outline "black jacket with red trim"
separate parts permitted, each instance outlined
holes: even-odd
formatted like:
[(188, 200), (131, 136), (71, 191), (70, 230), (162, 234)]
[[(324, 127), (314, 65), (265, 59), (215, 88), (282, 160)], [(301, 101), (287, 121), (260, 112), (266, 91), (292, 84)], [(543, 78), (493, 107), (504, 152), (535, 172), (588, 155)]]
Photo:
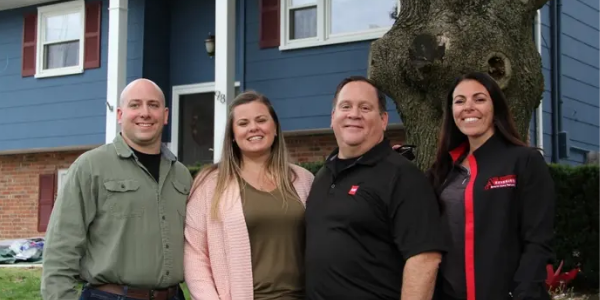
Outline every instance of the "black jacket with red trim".
[(555, 198), (554, 184), (543, 156), (537, 149), (509, 144), (502, 136), (495, 134), (471, 155), (467, 155), (468, 143), (452, 150), (450, 156), (454, 162), (464, 157), (469, 160), (470, 170), (470, 179), (465, 191), (465, 266), (468, 300), (502, 300), (506, 299), (533, 300), (551, 299), (544, 284), (546, 277), (546, 265), (554, 259), (550, 243), (553, 238), (554, 224)]

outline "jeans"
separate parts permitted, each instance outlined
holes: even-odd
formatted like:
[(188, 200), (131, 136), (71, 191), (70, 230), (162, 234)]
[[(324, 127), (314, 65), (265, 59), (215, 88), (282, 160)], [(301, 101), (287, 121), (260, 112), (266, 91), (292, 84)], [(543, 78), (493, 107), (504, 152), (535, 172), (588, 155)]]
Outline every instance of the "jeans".
[[(84, 287), (80, 296), (80, 300), (138, 300), (136, 299), (127, 297), (98, 290), (91, 288)], [(179, 288), (178, 295), (168, 300), (186, 300), (182, 290), (183, 289)]]

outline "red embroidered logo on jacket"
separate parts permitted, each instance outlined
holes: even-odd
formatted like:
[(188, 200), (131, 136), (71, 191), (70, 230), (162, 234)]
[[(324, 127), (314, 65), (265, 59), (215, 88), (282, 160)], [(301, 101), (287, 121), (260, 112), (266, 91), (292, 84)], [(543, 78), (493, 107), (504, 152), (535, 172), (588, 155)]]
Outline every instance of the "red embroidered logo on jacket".
[(354, 185), (353, 185), (349, 191), (348, 194), (353, 195), (355, 195), (359, 187), (360, 186)]
[(505, 176), (493, 177), (489, 179), (485, 187), (485, 190), (500, 188), (511, 187), (516, 187), (516, 175), (507, 175)]

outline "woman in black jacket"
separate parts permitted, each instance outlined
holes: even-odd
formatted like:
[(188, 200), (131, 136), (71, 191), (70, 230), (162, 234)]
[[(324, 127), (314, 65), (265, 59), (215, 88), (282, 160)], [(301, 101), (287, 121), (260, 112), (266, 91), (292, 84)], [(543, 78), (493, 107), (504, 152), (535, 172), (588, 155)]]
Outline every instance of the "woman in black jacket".
[(546, 276), (545, 266), (552, 261), (551, 240), (553, 236), (553, 224), (555, 201), (554, 185), (544, 158), (538, 150), (529, 146), (520, 139), (501, 89), (491, 77), (482, 73), (471, 73), (458, 78), (449, 92), (435, 161), (428, 173), (429, 177), (441, 200), (450, 248), (444, 257), (439, 272), (435, 298), (445, 300), (502, 300), (506, 299), (533, 300), (550, 299), (544, 283)]

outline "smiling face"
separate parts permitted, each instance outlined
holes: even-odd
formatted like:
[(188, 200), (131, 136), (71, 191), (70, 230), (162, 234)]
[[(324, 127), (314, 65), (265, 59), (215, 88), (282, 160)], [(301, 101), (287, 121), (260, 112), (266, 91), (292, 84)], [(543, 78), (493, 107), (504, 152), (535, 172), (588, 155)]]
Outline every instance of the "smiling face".
[(385, 128), (387, 127), (388, 117), (387, 112), (381, 112), (379, 106), (379, 102), (376, 89), (368, 83), (363, 81), (350, 82), (343, 86), (338, 95), (332, 115), (331, 124), (337, 140), (340, 151), (340, 157), (345, 159), (344, 152), (361, 155), (373, 147), (382, 140)]
[(481, 84), (474, 80), (465, 80), (457, 85), (453, 93), (452, 110), (454, 121), (460, 131), (470, 139), (481, 139), (485, 140), (494, 134), (494, 130), (493, 122), (494, 116), (494, 108), (492, 100), (486, 88)]
[(123, 138), (130, 146), (139, 151), (146, 153), (157, 153), (160, 149), (161, 137), (164, 126), (168, 121), (168, 108), (165, 107), (165, 101), (163, 96), (158, 87), (151, 82), (146, 80), (139, 80), (132, 83), (128, 86), (123, 94), (120, 105), (117, 109), (117, 118), (120, 125)]
[(243, 156), (258, 156), (269, 155), (277, 131), (275, 122), (270, 114), (267, 106), (259, 101), (252, 101), (252, 102), (236, 106), (233, 110), (233, 133), (235, 141), (239, 148)]

